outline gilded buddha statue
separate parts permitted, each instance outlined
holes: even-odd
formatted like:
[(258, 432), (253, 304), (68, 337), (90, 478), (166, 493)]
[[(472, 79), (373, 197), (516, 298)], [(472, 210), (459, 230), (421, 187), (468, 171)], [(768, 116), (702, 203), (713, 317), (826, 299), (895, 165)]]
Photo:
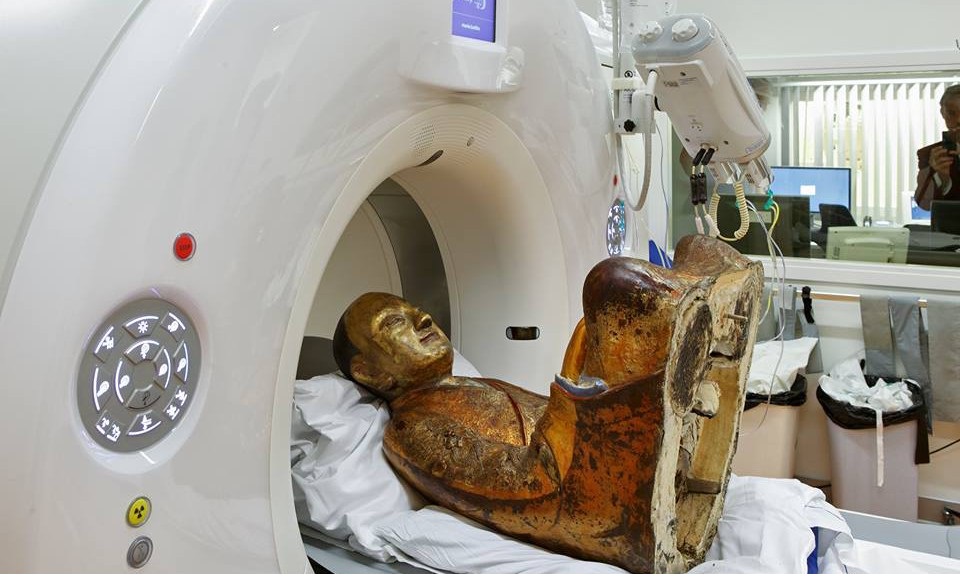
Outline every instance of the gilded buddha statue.
[(716, 532), (733, 455), (758, 314), (762, 277), (761, 268), (723, 243), (704, 236), (690, 236), (680, 241), (672, 271), (631, 258), (611, 258), (598, 263), (588, 275), (583, 288), (583, 316), (570, 341), (562, 367), (547, 398), (500, 380), (452, 376), (452, 345), (428, 315), (396, 296), (374, 292), (361, 296), (343, 313), (334, 338), (334, 354), (342, 373), (389, 401), (392, 416), (382, 444), (389, 461), (400, 474), (430, 500), (511, 536), (572, 556), (615, 564), (633, 572), (679, 572), (700, 563)]

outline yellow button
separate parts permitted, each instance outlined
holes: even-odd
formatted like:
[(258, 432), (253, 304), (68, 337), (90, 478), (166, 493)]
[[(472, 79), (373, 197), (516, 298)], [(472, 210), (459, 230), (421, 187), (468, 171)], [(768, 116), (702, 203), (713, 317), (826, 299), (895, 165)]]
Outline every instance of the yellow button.
[(142, 496), (135, 499), (128, 508), (127, 515), (127, 521), (130, 526), (135, 527), (139, 527), (146, 523), (149, 518), (151, 511), (151, 504), (148, 498)]

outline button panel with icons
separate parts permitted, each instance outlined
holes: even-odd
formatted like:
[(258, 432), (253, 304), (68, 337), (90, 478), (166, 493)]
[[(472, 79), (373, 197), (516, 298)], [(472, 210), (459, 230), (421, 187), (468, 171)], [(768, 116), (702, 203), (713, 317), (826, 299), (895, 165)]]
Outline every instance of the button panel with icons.
[(112, 451), (131, 452), (142, 450), (159, 442), (181, 421), (196, 392), (200, 360), (199, 338), (192, 322), (185, 312), (169, 302), (159, 299), (142, 299), (125, 305), (111, 315), (93, 332), (82, 359), (78, 376), (77, 399), (81, 419), (87, 431), (96, 443)]

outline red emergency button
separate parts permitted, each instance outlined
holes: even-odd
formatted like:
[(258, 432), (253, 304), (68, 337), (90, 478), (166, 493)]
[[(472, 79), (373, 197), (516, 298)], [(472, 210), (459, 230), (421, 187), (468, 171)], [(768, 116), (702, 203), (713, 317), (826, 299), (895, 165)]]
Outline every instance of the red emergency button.
[(194, 237), (192, 234), (184, 232), (179, 234), (174, 241), (174, 254), (179, 260), (184, 261), (191, 259), (194, 254), (196, 247), (196, 242)]

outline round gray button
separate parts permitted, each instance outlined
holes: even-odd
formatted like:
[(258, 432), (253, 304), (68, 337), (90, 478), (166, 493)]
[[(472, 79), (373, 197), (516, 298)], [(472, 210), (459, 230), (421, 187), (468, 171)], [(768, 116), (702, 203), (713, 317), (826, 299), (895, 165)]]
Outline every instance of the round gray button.
[(133, 568), (137, 569), (143, 567), (149, 560), (152, 554), (153, 548), (153, 544), (151, 538), (142, 536), (135, 539), (129, 547), (127, 555), (127, 562)]

